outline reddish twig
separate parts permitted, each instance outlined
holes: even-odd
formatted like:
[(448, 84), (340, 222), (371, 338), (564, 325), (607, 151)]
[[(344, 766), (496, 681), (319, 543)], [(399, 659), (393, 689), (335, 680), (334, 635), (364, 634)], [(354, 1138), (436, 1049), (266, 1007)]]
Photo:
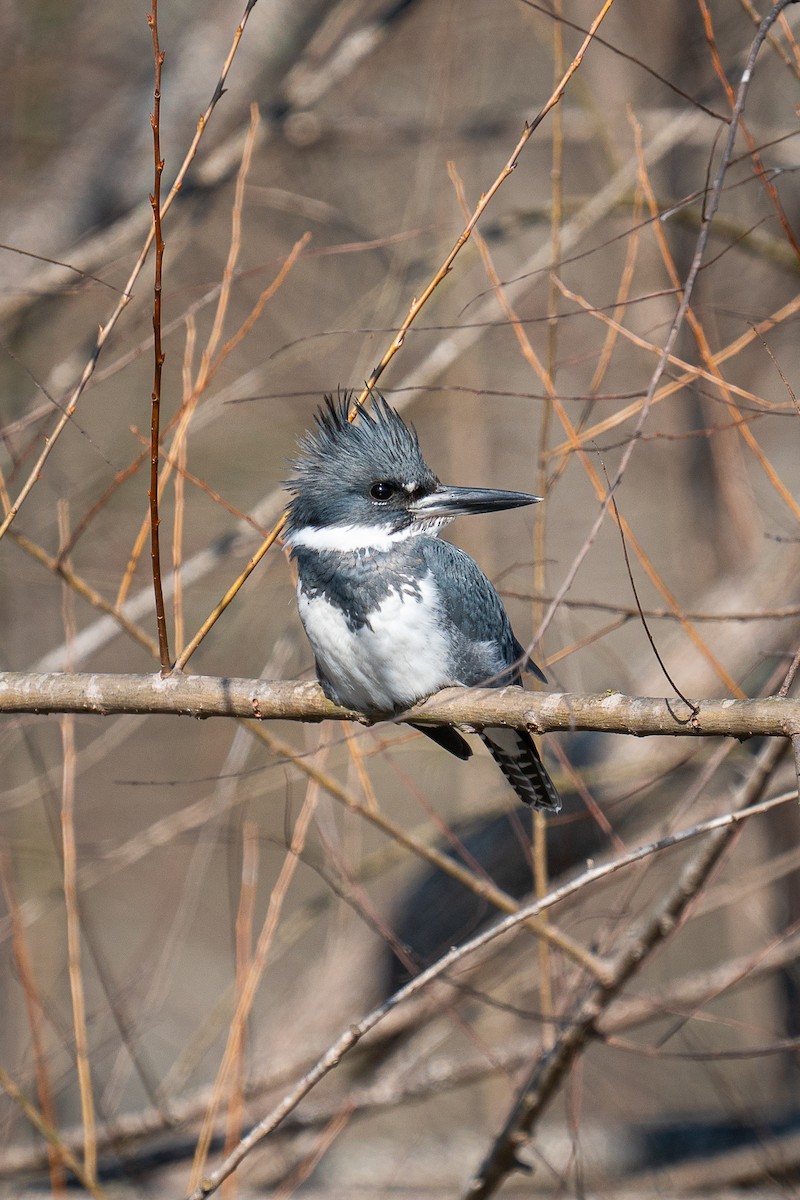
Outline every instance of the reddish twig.
[(154, 163), (154, 185), (150, 200), (153, 212), (153, 225), (155, 246), (153, 320), (154, 376), (153, 380), (151, 420), (149, 508), (150, 512), (151, 557), (161, 671), (162, 675), (168, 674), (171, 668), (161, 575), (158, 495), (161, 384), (164, 356), (161, 333), (162, 275), (164, 248), (161, 220), (161, 181), (164, 165), (160, 150), (160, 122), (161, 74), (165, 53), (160, 49), (158, 33), (158, 0), (152, 0), (152, 7), (147, 19), (152, 35), (155, 75), (153, 112), (150, 117), (153, 135)]
[[(61, 824), (63, 871), (63, 888), (66, 916), (67, 967), (71, 1000), (76, 1069), (78, 1080), (83, 1130), (83, 1170), (88, 1181), (94, 1186), (97, 1182), (97, 1155), (95, 1105), (90, 1064), (85, 988), (81, 962), (81, 919), (77, 879), (77, 847), (75, 827), (75, 785), (77, 756), (75, 747), (74, 716), (65, 714), (61, 720), (62, 764)], [(68, 587), (62, 586), (62, 612), (67, 646), (71, 642), (75, 629), (72, 594)], [(67, 539), (68, 519), (66, 502), (60, 500), (58, 510), (59, 538), (62, 545)]]

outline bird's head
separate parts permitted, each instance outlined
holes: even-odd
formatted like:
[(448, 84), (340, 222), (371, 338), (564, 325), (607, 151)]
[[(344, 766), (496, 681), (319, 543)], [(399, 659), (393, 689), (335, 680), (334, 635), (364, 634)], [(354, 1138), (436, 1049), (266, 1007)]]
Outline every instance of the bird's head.
[(423, 459), (416, 432), (378, 395), (371, 412), (361, 410), (355, 422), (348, 421), (349, 397), (327, 398), (316, 416), (317, 429), (301, 440), (299, 457), (294, 461), (295, 475), (285, 484), (292, 494), (285, 536), (290, 543), (312, 545), (319, 549), (351, 549), (382, 546), (420, 532), (434, 532), (458, 515), (502, 510), (538, 502), (539, 497), (517, 492), (444, 486)]

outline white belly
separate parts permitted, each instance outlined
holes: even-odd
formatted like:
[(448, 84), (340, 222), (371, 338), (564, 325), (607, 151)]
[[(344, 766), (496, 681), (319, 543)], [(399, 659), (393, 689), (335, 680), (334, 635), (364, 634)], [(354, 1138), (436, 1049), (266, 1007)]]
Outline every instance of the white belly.
[(352, 631), (340, 610), (322, 597), (309, 598), (298, 588), (299, 612), (321, 671), (330, 682), (340, 703), (366, 713), (389, 712), (397, 708), (404, 708), (454, 682), (449, 678), (445, 641), (439, 625), (439, 610), (433, 585), (429, 579), (420, 582), (421, 598), (391, 593), (370, 617), (370, 625)]

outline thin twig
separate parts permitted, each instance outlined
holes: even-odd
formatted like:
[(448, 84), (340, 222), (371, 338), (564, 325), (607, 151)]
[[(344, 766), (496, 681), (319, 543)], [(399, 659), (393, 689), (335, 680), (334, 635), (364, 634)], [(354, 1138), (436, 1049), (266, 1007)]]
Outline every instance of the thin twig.
[[(188, 451), (185, 437), (174, 450), (173, 462), (175, 467), (173, 528), (172, 539), (173, 601), (173, 630), (174, 644), (178, 653), (183, 644), (184, 633), (183, 583), (181, 567), (183, 556), (183, 542), (185, 507), (185, 489)], [(182, 364), (182, 409), (186, 405), (192, 393), (192, 365), (196, 340), (196, 322), (192, 314), (186, 318), (186, 334)]]
[(120, 629), (152, 655), (158, 659), (158, 644), (127, 616), (124, 611), (107, 600), (80, 576), (76, 574), (71, 564), (65, 560), (62, 551), (57, 555), (51, 555), (36, 543), (16, 529), (10, 529), (7, 536), (26, 553), (59, 577), (91, 606), (112, 620), (116, 628)]
[[(595, 39), (598, 44), (653, 78), (660, 84), (699, 110), (718, 121), (728, 123), (728, 117), (715, 111), (696, 98), (681, 89), (668, 77), (660, 74), (638, 57), (625, 52), (621, 47), (597, 35)], [(531, 0), (521, 0), (526, 6), (568, 28), (583, 34), (587, 32), (584, 26), (566, 18), (559, 9), (546, 7)]]
[[(792, 605), (758, 610), (751, 609), (738, 611), (724, 610), (714, 611), (684, 610), (683, 614), (687, 620), (699, 623), (715, 623), (794, 620), (800, 616), (800, 605)], [(625, 619), (637, 616), (640, 610), (635, 606), (597, 599), (580, 599), (569, 597), (562, 602), (564, 607), (583, 610), (614, 613)], [(641, 608), (648, 619), (674, 621), (679, 619), (677, 614), (667, 608)], [(530, 594), (506, 588), (498, 588), (504, 597), (530, 600)], [(540, 599), (548, 604), (553, 597), (545, 595)], [(503, 576), (497, 574), (495, 581)]]
[[(414, 369), (414, 385), (406, 390), (405, 403), (409, 404), (424, 393), (444, 371), (466, 353), (492, 328), (495, 301), (492, 295), (480, 307), (473, 322), (449, 333)], [(562, 248), (565, 252), (575, 247), (586, 232), (624, 200), (635, 181), (636, 159), (630, 159), (606, 184), (583, 205), (562, 231)], [(675, 117), (648, 142), (648, 160), (652, 163), (660, 161), (698, 126), (697, 114)], [(118, 631), (107, 622), (96, 622), (79, 634), (73, 649), (77, 661), (82, 661), (112, 640)], [(518, 296), (528, 287), (528, 275), (547, 268), (549, 249), (539, 247), (520, 267), (519, 277), (506, 288), (509, 296)], [(197, 580), (219, 565), (219, 556), (212, 550), (200, 550), (184, 563), (184, 574)], [(252, 510), (251, 515), (259, 524), (273, 521), (281, 506), (281, 492), (274, 489)], [(41, 660), (39, 669), (62, 669), (64, 651), (62, 646)], [(760, 326), (763, 330), (770, 329), (800, 309), (800, 298), (795, 298), (785, 311)], [(140, 591), (130, 602), (129, 613), (141, 613), (152, 602), (149, 587), (146, 593)], [(730, 354), (739, 352), (734, 347)]]
[[(253, 820), (245, 820), (242, 829), (242, 858), (240, 895), (235, 926), (236, 961), (235, 982), (237, 1001), (241, 996), (252, 960), (252, 934), (258, 874), (259, 850), (259, 829)], [(226, 1117), (225, 1152), (230, 1152), (241, 1137), (244, 1110), (246, 1075), (246, 1053), (245, 1026), (241, 1023), (237, 1028), (237, 1042), (232, 1070), (233, 1080)], [(224, 1200), (235, 1200), (236, 1189), (234, 1180), (229, 1180), (230, 1188), (223, 1190)]]
[[(720, 518), (723, 528), (730, 531), (728, 535), (733, 540), (735, 559), (740, 558), (743, 553), (752, 555), (763, 538), (763, 531), (754, 514), (756, 508), (754, 495), (747, 482), (746, 464), (739, 451), (733, 460), (725, 463), (727, 470), (717, 469), (721, 498), (724, 504), (724, 515)], [(741, 438), (755, 456), (772, 485), (792, 512), (795, 519), (800, 518), (800, 508), (771, 465), (758, 444), (748, 422), (743, 417), (713, 353), (702, 325), (692, 307), (687, 307), (686, 319), (708, 373), (713, 380)], [(665, 236), (662, 221), (654, 220), (654, 229), (661, 256), (671, 282), (676, 289), (680, 288), (679, 273)], [(640, 126), (634, 122), (637, 151), (641, 164), (640, 173), (652, 216), (658, 216), (657, 203), (642, 154)], [(719, 447), (724, 446), (724, 439), (716, 438), (713, 444)], [(738, 438), (733, 447), (739, 450)]]
[[(77, 857), (74, 814), (76, 761), (74, 715), (66, 714), (61, 718), (62, 772), (61, 823), (63, 867), (63, 887), (66, 916), (67, 963), (71, 999), (76, 1063), (84, 1135), (83, 1154), (83, 1167), (86, 1177), (95, 1185), (97, 1178), (97, 1153), (94, 1104), (86, 1016), (85, 992), (81, 963), (81, 921), (76, 877)], [(75, 628), (71, 592), (65, 585), (62, 589), (62, 612), (67, 646), (71, 642)], [(61, 545), (67, 541), (68, 522), (66, 502), (60, 502), (58, 508), (59, 531)]]
[(596, 1036), (597, 1023), (611, 1001), (650, 956), (674, 931), (738, 832), (738, 822), (764, 807), (757, 802), (787, 748), (785, 741), (766, 744), (757, 759), (728, 816), (708, 822), (710, 836), (682, 870), (676, 882), (632, 932), (614, 964), (614, 983), (609, 987), (594, 981), (569, 1012), (553, 1049), (539, 1057), (521, 1088), (504, 1125), (476, 1174), (464, 1192), (464, 1200), (485, 1200), (494, 1194), (511, 1172), (524, 1166), (519, 1159), (520, 1150), (530, 1137), (536, 1122), (555, 1095), (573, 1063)]
[(63, 1143), (56, 1129), (50, 1124), (27, 1098), (8, 1072), (0, 1065), (0, 1088), (21, 1110), (33, 1126), (41, 1135), (79, 1182), (95, 1200), (104, 1200), (106, 1194), (86, 1171), (84, 1167), (78, 1159)]
[[(553, 271), (560, 273), (562, 256), (561, 231), (563, 216), (563, 168), (564, 152), (563, 109), (559, 106), (554, 110), (552, 121), (550, 251)], [(540, 899), (547, 894), (550, 885), (547, 846), (547, 823), (543, 812), (536, 811), (533, 818), (532, 839), (534, 892)], [(546, 583), (546, 539), (549, 505), (543, 504), (536, 507), (533, 514), (533, 580), (535, 593), (543, 593)], [(551, 486), (547, 470), (547, 453), (553, 416), (553, 396), (549, 392), (542, 403), (537, 456), (536, 494), (546, 499)], [(547, 374), (555, 392), (558, 361), (558, 315), (560, 295), (551, 277), (547, 283)], [(538, 946), (539, 1001), (542, 1014), (546, 1017), (554, 1013), (552, 967), (552, 959), (548, 943), (542, 939)], [(553, 69), (556, 82), (566, 66), (562, 20), (563, 0), (555, 0), (553, 11)], [(554, 1025), (545, 1023), (541, 1032), (545, 1043), (549, 1044), (554, 1036)], [(532, 627), (537, 628), (542, 615), (537, 601), (532, 602)]]
[[(685, 280), (680, 304), (672, 322), (639, 412), (638, 418), (613, 480), (585, 543), (586, 550), (577, 556), (537, 632), (537, 640), (550, 623), (560, 601), (570, 588), (596, 531), (600, 528), (613, 496), (626, 471), (638, 439), (644, 427), (658, 387), (688, 312), (695, 284), (704, 258), (713, 220), (719, 206), (724, 182), (733, 154), (737, 132), (751, 82), (756, 59), (767, 33), (783, 9), (797, 0), (779, 0), (763, 22), (753, 42), (738, 88), (729, 131), (701, 223), (691, 264)], [(729, 679), (728, 686), (734, 695), (739, 691), (734, 682)]]
[[(363, 1037), (380, 1023), (399, 1005), (428, 987), (434, 980), (446, 975), (456, 966), (494, 940), (516, 928), (525, 920), (564, 900), (590, 885), (665, 850), (681, 845), (704, 834), (717, 833), (718, 838), (736, 830), (741, 821), (794, 799), (794, 793), (749, 806), (747, 812), (736, 811), (707, 821), (639, 848), (604, 865), (585, 871), (578, 877), (555, 889), (544, 899), (532, 902), (446, 954), (430, 967), (423, 971), (361, 1020), (349, 1026), (296, 1085), (266, 1117), (258, 1122), (232, 1153), (202, 1183), (187, 1200), (201, 1200), (213, 1193), (259, 1142), (275, 1130), (296, 1107)], [(572, 1030), (580, 1031), (577, 1022), (566, 1029), (573, 1036)], [(602, 985), (596, 984), (603, 994), (606, 990)]]
[[(430, 297), (449, 273), (457, 256), (470, 237), (478, 221), (493, 197), (517, 165), (521, 154), (535, 130), (562, 97), (569, 81), (579, 67), (597, 29), (613, 4), (613, 0), (604, 0), (581, 47), (546, 103), (530, 123), (526, 122), (525, 127), (509, 159), (487, 191), (483, 193), (470, 218), (437, 271), (419, 297), (414, 298), (406, 316), (385, 353), (371, 373), (362, 390), (354, 400), (351, 412), (351, 420), (369, 397), (388, 364), (403, 345), (407, 332)], [(287, 519), (284, 513), (238, 578), (209, 616), (176, 663), (176, 669), (183, 667), (235, 596), (243, 584), (280, 535)]]
[(407, 332), (421, 309), (451, 269), (455, 258), (469, 239), (480, 218), (494, 196), (511, 173), (515, 170), (522, 152), (535, 131), (550, 111), (559, 103), (570, 80), (580, 66), (597, 30), (613, 4), (613, 0), (605, 0), (590, 26), (582, 45), (547, 101), (530, 123), (526, 122), (524, 130), (507, 162), (486, 192), (482, 194), (469, 220), (440, 267), (420, 296), (414, 299), (405, 320), (400, 327), (390, 346), (372, 373), (368, 382), (355, 403), (359, 406), (364, 403), (393, 356), (402, 346)]
[[(800, 296), (795, 295), (772, 314), (722, 348), (714, 357), (714, 362), (719, 365), (739, 355), (760, 335), (789, 321), (800, 311)], [(563, 281), (557, 281), (562, 293), (586, 311), (607, 325), (630, 343), (655, 355), (661, 354), (659, 347), (626, 328), (602, 309), (591, 305), (585, 298), (566, 287)], [(700, 366), (693, 366), (672, 353), (669, 362), (681, 368), (682, 373), (670, 382), (661, 386), (654, 396), (653, 403), (657, 404), (684, 389), (699, 379), (713, 384), (717, 382), (713, 375)], [(624, 423), (640, 411), (643, 401), (639, 398), (614, 414), (582, 429), (581, 445), (595, 441), (599, 436)], [(725, 386), (732, 393), (767, 411), (774, 410), (774, 405), (751, 392), (728, 381)], [(564, 441), (548, 452), (551, 458), (560, 457), (573, 451), (572, 441)]]
[[(615, 497), (611, 493), (611, 501), (621, 542), (626, 569), (640, 620), (648, 641), (665, 678), (676, 694), (693, 713), (697, 710), (690, 702), (675, 682), (661, 656), (641, 605), (628, 553), (626, 541), (618, 506)], [(601, 465), (610, 490), (610, 482), (606, 471), (605, 464), (601, 457)]]
[[(173, 447), (180, 446), (195, 412), (200, 397), (231, 350), (251, 329), (262, 312), (265, 305), (283, 284), (310, 239), (310, 233), (305, 233), (294, 245), (274, 279), (264, 288), (249, 314), (237, 331), (225, 344), (208, 367), (201, 365), (193, 389), (174, 422), (177, 426), (173, 439)], [(117, 595), (117, 608), (124, 603), (146, 535), (147, 523), (143, 522)], [(163, 489), (177, 461), (171, 453), (164, 456), (166, 465), (162, 471), (158, 486)], [(176, 657), (175, 670), (181, 670), (187, 660), (189, 647), (187, 647)], [(230, 600), (249, 574), (246, 570), (230, 591)], [(246, 143), (243, 164), (248, 160), (248, 143)]]
[[(231, 602), (278, 536), (282, 527), (282, 523), (273, 528), (257, 551), (194, 636), (177, 657), (175, 664), (175, 671), (182, 671), (207, 634)], [(239, 332), (244, 337), (243, 330), (251, 328), (260, 314), (266, 302), (282, 284), (310, 239), (310, 235), (306, 233), (296, 242), (275, 279), (262, 293), (257, 303)], [(227, 354), (234, 341), (230, 339), (219, 354)], [(233, 337), (238, 341), (239, 333)]]
[(25, 923), (21, 920), (9, 855), (4, 844), (0, 844), (0, 888), (9, 916), (12, 933), (12, 945), (15, 968), (23, 991), (28, 1027), (33, 1055), (36, 1086), (42, 1121), (52, 1134), (46, 1141), (47, 1154), (51, 1191), (54, 1196), (62, 1196), (66, 1190), (63, 1164), (74, 1159), (65, 1148), (58, 1132), (58, 1119), (48, 1061), (43, 1037), (44, 1013), (41, 992), (37, 982), (29, 941), (26, 935)]
[(239, 992), (235, 1011), (231, 1019), (226, 1047), (217, 1072), (214, 1089), (199, 1136), (192, 1169), (190, 1188), (203, 1190), (200, 1180), (210, 1145), (219, 1104), (236, 1060), (244, 1033), (245, 1025), (252, 1009), (258, 987), (265, 971), (270, 951), (289, 887), (293, 879), (317, 805), (319, 794), (318, 782), (312, 778), (309, 782), (303, 806), (298, 816), (279, 876), (271, 892), (268, 908), (254, 951)]
[[(593, 465), (563, 403), (557, 396), (552, 378), (537, 354), (500, 280), (485, 241), (476, 229), (475, 234), (476, 242), (485, 270), (499, 302), (511, 324), (524, 358), (542, 381), (546, 394), (568, 437), (568, 445), (575, 451), (600, 503), (599, 514), (574, 559), (535, 634), (532, 645), (537, 645), (562, 599), (567, 593), (585, 557), (598, 535), (608, 504), (610, 494)], [(730, 674), (714, 655), (705, 641), (682, 613), (679, 604), (657, 571), (650, 557), (626, 521), (621, 518), (621, 527), (649, 578), (676, 615), (687, 635), (706, 659), (717, 676), (731, 694), (742, 697), (743, 693)], [(458, 190), (458, 179), (452, 169), (451, 175)], [(635, 438), (629, 445), (626, 453), (630, 454)], [(618, 472), (615, 483), (619, 482), (620, 476)]]
[[(335, 799), (350, 811), (356, 813), (390, 839), (397, 846), (408, 850), (429, 865), (458, 882), (465, 888), (501, 912), (511, 913), (519, 911), (519, 903), (484, 874), (471, 870), (455, 858), (409, 832), (369, 803), (362, 803), (330, 774), (319, 769), (313, 761), (298, 756), (292, 747), (263, 727), (251, 726), (252, 731), (280, 758), (293, 762), (298, 769), (317, 782)], [(526, 928), (536, 936), (544, 938), (587, 971), (593, 977), (602, 978), (605, 972), (605, 963), (600, 957), (558, 928), (536, 918), (526, 923)]]
[(161, 76), (165, 53), (159, 46), (158, 23), (158, 0), (151, 0), (152, 6), (147, 18), (152, 37), (154, 60), (154, 105), (150, 120), (152, 129), (154, 158), (154, 184), (150, 199), (153, 215), (155, 250), (154, 268), (153, 335), (154, 367), (151, 418), (149, 508), (150, 517), (151, 559), (161, 670), (162, 675), (168, 674), (171, 667), (161, 574), (158, 497), (159, 493), (159, 455), (161, 390), (162, 370), (165, 357), (162, 346), (161, 312), (164, 245), (161, 220), (161, 182), (164, 164), (160, 151)]
[[(53, 429), (47, 437), (43, 448), (25, 483), (0, 524), (0, 540), (4, 536), (35, 484), (41, 476), (44, 465), (62, 432), (73, 416), (81, 397), (94, 373), (102, 351), (124, 310), (132, 298), (133, 289), (142, 270), (154, 237), (154, 229), (152, 225), (114, 310), (107, 321), (100, 326), (94, 347), (68, 403)], [(247, 21), (258, 0), (247, 0), (244, 12), (235, 32), (233, 40), (209, 104), (198, 122), (194, 137), (161, 210), (161, 218), (165, 215), (182, 188), (185, 177), (194, 159), (201, 139), (217, 104), (225, 92), (224, 84), (239, 46)]]
[[(616, 999), (599, 1022), (599, 1035), (634, 1029), (666, 1014), (673, 1015), (741, 987), (749, 987), (796, 962), (800, 953), (800, 932), (795, 928), (776, 936), (769, 946), (708, 968), (691, 972), (652, 993)], [(538, 1034), (518, 1036), (495, 1048), (489, 1060), (483, 1050), (469, 1056), (459, 1052), (424, 1058), (412, 1071), (390, 1079), (380, 1077), (347, 1090), (347, 1107), (355, 1112), (373, 1112), (393, 1108), (505, 1072), (515, 1071), (529, 1062), (542, 1046)], [(102, 1129), (102, 1149), (161, 1135), (174, 1124), (162, 1112), (152, 1109), (120, 1115)], [(297, 1110), (281, 1127), (287, 1137), (333, 1119), (343, 1108), (340, 1094)], [(39, 1147), (17, 1148), (6, 1153), (0, 1166), (0, 1175), (7, 1178), (20, 1172), (40, 1169), (44, 1162)], [(287, 1085), (289, 1067), (280, 1072), (269, 1072), (249, 1079), (246, 1096), (251, 1100)], [(184, 1126), (197, 1119), (208, 1103), (208, 1087), (175, 1103), (175, 1118)], [(63, 1142), (67, 1150), (80, 1144), (80, 1131), (74, 1128), (64, 1131)]]
[[(782, 229), (796, 256), (800, 259), (800, 246), (783, 207), (778, 191), (765, 167), (756, 145), (756, 141), (745, 122), (740, 120), (741, 129), (747, 143), (754, 174), (764, 189), (775, 211)], [(715, 39), (711, 17), (706, 0), (698, 0), (706, 37), (715, 71), (725, 92), (732, 109), (735, 109), (733, 89), (728, 80), (721, 62)], [(764, 35), (766, 37), (774, 21), (769, 18), (770, 24)], [(797, 0), (787, 0), (789, 4)]]

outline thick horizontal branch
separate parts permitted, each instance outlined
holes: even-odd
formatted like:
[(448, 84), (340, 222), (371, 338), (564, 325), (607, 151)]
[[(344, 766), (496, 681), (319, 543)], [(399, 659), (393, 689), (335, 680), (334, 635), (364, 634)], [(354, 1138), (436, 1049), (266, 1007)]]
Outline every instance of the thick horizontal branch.
[[(450, 723), (481, 728), (490, 725), (508, 725), (537, 732), (588, 730), (636, 735), (709, 736), (793, 736), (800, 733), (800, 701), (776, 697), (743, 700), (715, 699), (693, 701), (691, 709), (680, 699), (632, 697), (617, 693), (590, 695), (528, 692), (512, 687), (501, 689), (449, 689), (393, 719), (422, 725)], [(157, 675), (78, 673), (29, 674), (0, 672), (0, 713), (174, 714), (197, 717), (241, 717), (315, 722), (326, 719), (355, 720), (364, 718), (327, 700), (317, 684), (175, 674), (165, 679)]]

